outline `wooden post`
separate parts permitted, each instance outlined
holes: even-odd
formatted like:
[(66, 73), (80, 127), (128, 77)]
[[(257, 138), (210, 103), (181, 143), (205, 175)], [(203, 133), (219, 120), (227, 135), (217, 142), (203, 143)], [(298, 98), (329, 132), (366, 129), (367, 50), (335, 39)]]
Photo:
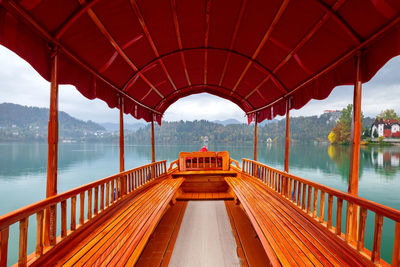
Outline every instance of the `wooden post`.
[[(348, 192), (353, 195), (358, 195), (359, 166), (360, 145), (361, 133), (361, 103), (362, 87), (361, 58), (360, 51), (356, 56), (356, 73), (354, 89), (353, 104), (353, 117), (352, 121), (351, 144), (351, 153), (350, 162), (349, 181)], [(352, 240), (356, 240), (357, 231), (358, 225), (358, 208), (357, 205), (354, 209), (353, 215), (352, 226), (350, 230), (350, 236)]]
[[(156, 162), (155, 161), (155, 147), (154, 130), (154, 117), (152, 113), (151, 130), (151, 137), (152, 153), (152, 163)], [(151, 168), (151, 178), (154, 178), (155, 176), (155, 171), (154, 164)]]
[(257, 161), (257, 135), (258, 121), (257, 123), (258, 117), (256, 112), (255, 119), (255, 123), (254, 138), (254, 161)]
[(285, 153), (284, 170), (285, 172), (289, 172), (289, 154), (290, 136), (290, 118), (289, 114), (290, 108), (290, 100), (288, 97), (286, 105), (286, 130), (285, 149)]
[[(120, 94), (120, 136), (119, 141), (120, 161), (120, 172), (123, 172), (124, 170), (124, 124), (123, 119), (124, 105), (123, 98)], [(119, 180), (121, 184), (119, 185), (121, 189), (121, 193), (124, 194), (125, 190), (125, 182), (124, 184), (125, 178), (124, 180), (123, 178)]]
[(123, 172), (124, 170), (124, 125), (123, 118), (124, 104), (122, 96), (120, 98), (120, 136), (119, 140), (120, 152), (120, 172)]
[(155, 161), (155, 147), (154, 132), (154, 121), (152, 117), (151, 126), (151, 137), (152, 153), (152, 163), (156, 162)]
[[(50, 197), (57, 194), (57, 172), (58, 150), (58, 50), (54, 49), (51, 56), (51, 81), (49, 121), (48, 128), (48, 147), (47, 178), (46, 197)], [(56, 209), (47, 208), (45, 214), (44, 241), (46, 245), (50, 245), (51, 241), (55, 240), (55, 234), (56, 213)]]

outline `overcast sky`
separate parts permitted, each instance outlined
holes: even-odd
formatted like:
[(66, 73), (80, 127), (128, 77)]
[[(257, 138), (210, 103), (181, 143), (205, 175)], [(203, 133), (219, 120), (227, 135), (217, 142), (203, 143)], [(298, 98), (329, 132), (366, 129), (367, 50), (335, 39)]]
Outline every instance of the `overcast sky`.
[[(0, 45), (0, 103), (6, 102), (32, 106), (49, 107), (49, 91), (50, 85), (27, 63), (12, 52)], [(168, 108), (163, 119), (167, 121), (204, 119), (209, 120), (223, 120), (233, 118), (243, 122), (247, 121), (244, 112), (235, 104), (227, 100), (208, 94), (198, 94), (181, 99)], [(375, 116), (384, 109), (391, 108), (400, 114), (400, 57), (396, 57), (387, 63), (370, 82), (363, 85), (362, 111), (367, 116)], [(118, 109), (110, 109), (102, 100), (89, 100), (84, 97), (72, 86), (60, 86), (59, 95), (59, 108), (73, 116), (83, 120), (91, 120), (97, 122), (118, 122), (119, 114)], [(322, 114), (323, 110), (330, 109), (341, 109), (352, 102), (353, 86), (342, 86), (334, 89), (329, 97), (323, 101), (312, 100), (300, 110), (291, 111), (291, 116), (306, 116)], [(134, 118), (130, 116), (125, 116), (126, 122), (136, 122)]]

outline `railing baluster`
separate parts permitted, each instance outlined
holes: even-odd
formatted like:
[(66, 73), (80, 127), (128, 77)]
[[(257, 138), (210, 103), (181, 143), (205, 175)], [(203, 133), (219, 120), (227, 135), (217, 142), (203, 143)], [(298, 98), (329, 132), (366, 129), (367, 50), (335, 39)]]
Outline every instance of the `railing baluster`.
[(396, 266), (396, 267), (400, 266), (400, 222), (396, 222), (395, 227), (395, 236), (393, 249), (392, 260), (392, 266)]
[(50, 245), (54, 246), (56, 243), (56, 229), (57, 219), (56, 214), (57, 210), (56, 205), (55, 203), (54, 205), (50, 206), (49, 210), (50, 214), (50, 223), (49, 227), (50, 227), (49, 235)]
[(318, 197), (318, 189), (316, 188), (314, 188), (313, 204), (313, 211), (312, 213), (314, 218), (317, 217), (317, 213)]
[(70, 227), (71, 231), (74, 231), (76, 228), (76, 196), (72, 196), (74, 197), (71, 197), (71, 223)]
[(360, 252), (361, 251), (364, 249), (365, 231), (366, 224), (367, 210), (366, 208), (361, 208), (360, 211), (359, 231), (358, 238), (357, 248)]
[(92, 217), (92, 189), (88, 189), (88, 206), (87, 217), (89, 221)]
[[(35, 250), (36, 256), (41, 256), (43, 253), (43, 231), (44, 215), (44, 211), (42, 210), (36, 213), (37, 224), (36, 235), (36, 248)], [(0, 265), (1, 267), (1, 263)]]
[(332, 217), (333, 201), (333, 196), (330, 194), (328, 194), (328, 213), (327, 224), (327, 228), (330, 230), (332, 226)]
[(336, 233), (337, 235), (341, 235), (341, 231), (342, 215), (343, 199), (337, 198), (337, 208), (336, 225)]
[(108, 180), (106, 183), (106, 207), (108, 207), (110, 202), (110, 183)]
[(346, 222), (346, 224), (345, 239), (348, 243), (351, 238), (351, 229), (353, 221), (353, 208), (354, 206), (352, 202), (347, 202)]
[(380, 259), (380, 252), (381, 242), (382, 230), (383, 220), (383, 216), (379, 214), (375, 214), (375, 230), (374, 234), (373, 247), (371, 257), (371, 261), (376, 264), (379, 263)]
[(18, 266), (26, 266), (27, 264), (27, 243), (28, 223), (29, 219), (27, 216), (19, 221), (19, 229), (20, 233), (19, 238), (19, 253)]
[(61, 203), (61, 237), (64, 238), (67, 236), (67, 219), (66, 212), (67, 205), (66, 200), (63, 200)]
[(8, 243), (9, 227), (5, 228), (0, 231), (0, 267), (7, 266), (7, 261), (8, 247)]
[(85, 192), (81, 192), (80, 195), (80, 216), (79, 221), (80, 225), (83, 225), (84, 223), (84, 206), (85, 202), (84, 204), (85, 198)]
[(0, 231), (0, 266), (3, 267), (7, 266), (7, 261), (8, 247), (9, 231), (9, 227), (6, 227)]
[(95, 189), (94, 204), (94, 215), (97, 215), (98, 213), (98, 192), (99, 194), (98, 186), (96, 186)]
[(325, 222), (324, 221), (324, 217), (325, 201), (325, 192), (321, 191), (320, 206), (320, 216), (319, 218), (321, 223)]
[(306, 208), (306, 195), (307, 185), (303, 183), (302, 198), (302, 209), (305, 210)]
[(104, 184), (101, 184), (100, 189), (100, 210), (103, 211), (104, 209)]
[(308, 185), (307, 201), (307, 213), (310, 213), (311, 211), (311, 199), (312, 189), (311, 185)]
[(297, 182), (296, 180), (292, 180), (291, 184), (292, 182), (293, 184), (293, 189), (291, 189), (290, 196), (290, 200), (295, 203), (296, 203), (296, 199), (297, 187)]
[(111, 193), (110, 191), (111, 196), (110, 196), (111, 198), (110, 203), (114, 203), (115, 199), (115, 192), (114, 183), (114, 179), (112, 179), (111, 182)]
[(302, 185), (299, 181), (297, 187), (297, 206), (301, 207), (300, 206), (301, 204), (301, 191)]

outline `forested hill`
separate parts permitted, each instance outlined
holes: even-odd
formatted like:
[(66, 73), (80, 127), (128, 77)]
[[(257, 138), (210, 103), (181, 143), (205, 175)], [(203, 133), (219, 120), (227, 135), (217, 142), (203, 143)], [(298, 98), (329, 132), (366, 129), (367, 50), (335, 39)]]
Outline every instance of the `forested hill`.
[[(31, 107), (8, 103), (2, 103), (0, 106), (0, 139), (5, 140), (29, 140), (33, 139), (40, 140), (47, 138), (47, 132), (49, 116), (49, 109), (45, 108)], [(64, 112), (60, 111), (59, 114), (59, 123), (60, 137), (74, 138), (78, 138), (92, 134), (98, 131), (105, 131), (104, 127), (103, 127), (98, 124), (91, 121), (84, 121), (76, 119)]]
[[(155, 141), (159, 144), (202, 144), (201, 137), (206, 135), (209, 139), (209, 143), (218, 144), (249, 144), (253, 143), (254, 137), (254, 125), (240, 124), (235, 124), (223, 125), (203, 120), (199, 121), (162, 122), (162, 127), (155, 126)], [(317, 141), (328, 142), (327, 138), (331, 130), (335, 125), (337, 116), (333, 118), (332, 114), (326, 113), (320, 116), (300, 117), (291, 118), (290, 123), (290, 136), (293, 141), (306, 142), (312, 142)], [(258, 127), (258, 140), (261, 144), (267, 142), (268, 138), (278, 142), (283, 141), (285, 137), (285, 119), (278, 121), (276, 120), (270, 123)], [(150, 144), (151, 130), (149, 125), (134, 133), (126, 135), (127, 142), (138, 144)]]

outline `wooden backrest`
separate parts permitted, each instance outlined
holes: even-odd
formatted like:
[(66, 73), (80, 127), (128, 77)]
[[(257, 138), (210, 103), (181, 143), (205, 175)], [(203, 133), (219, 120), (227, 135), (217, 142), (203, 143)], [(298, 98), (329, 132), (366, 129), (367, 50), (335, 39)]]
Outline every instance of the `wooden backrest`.
[(179, 157), (179, 171), (207, 170), (229, 170), (229, 153), (226, 151), (218, 152), (210, 151), (208, 152), (180, 152)]

